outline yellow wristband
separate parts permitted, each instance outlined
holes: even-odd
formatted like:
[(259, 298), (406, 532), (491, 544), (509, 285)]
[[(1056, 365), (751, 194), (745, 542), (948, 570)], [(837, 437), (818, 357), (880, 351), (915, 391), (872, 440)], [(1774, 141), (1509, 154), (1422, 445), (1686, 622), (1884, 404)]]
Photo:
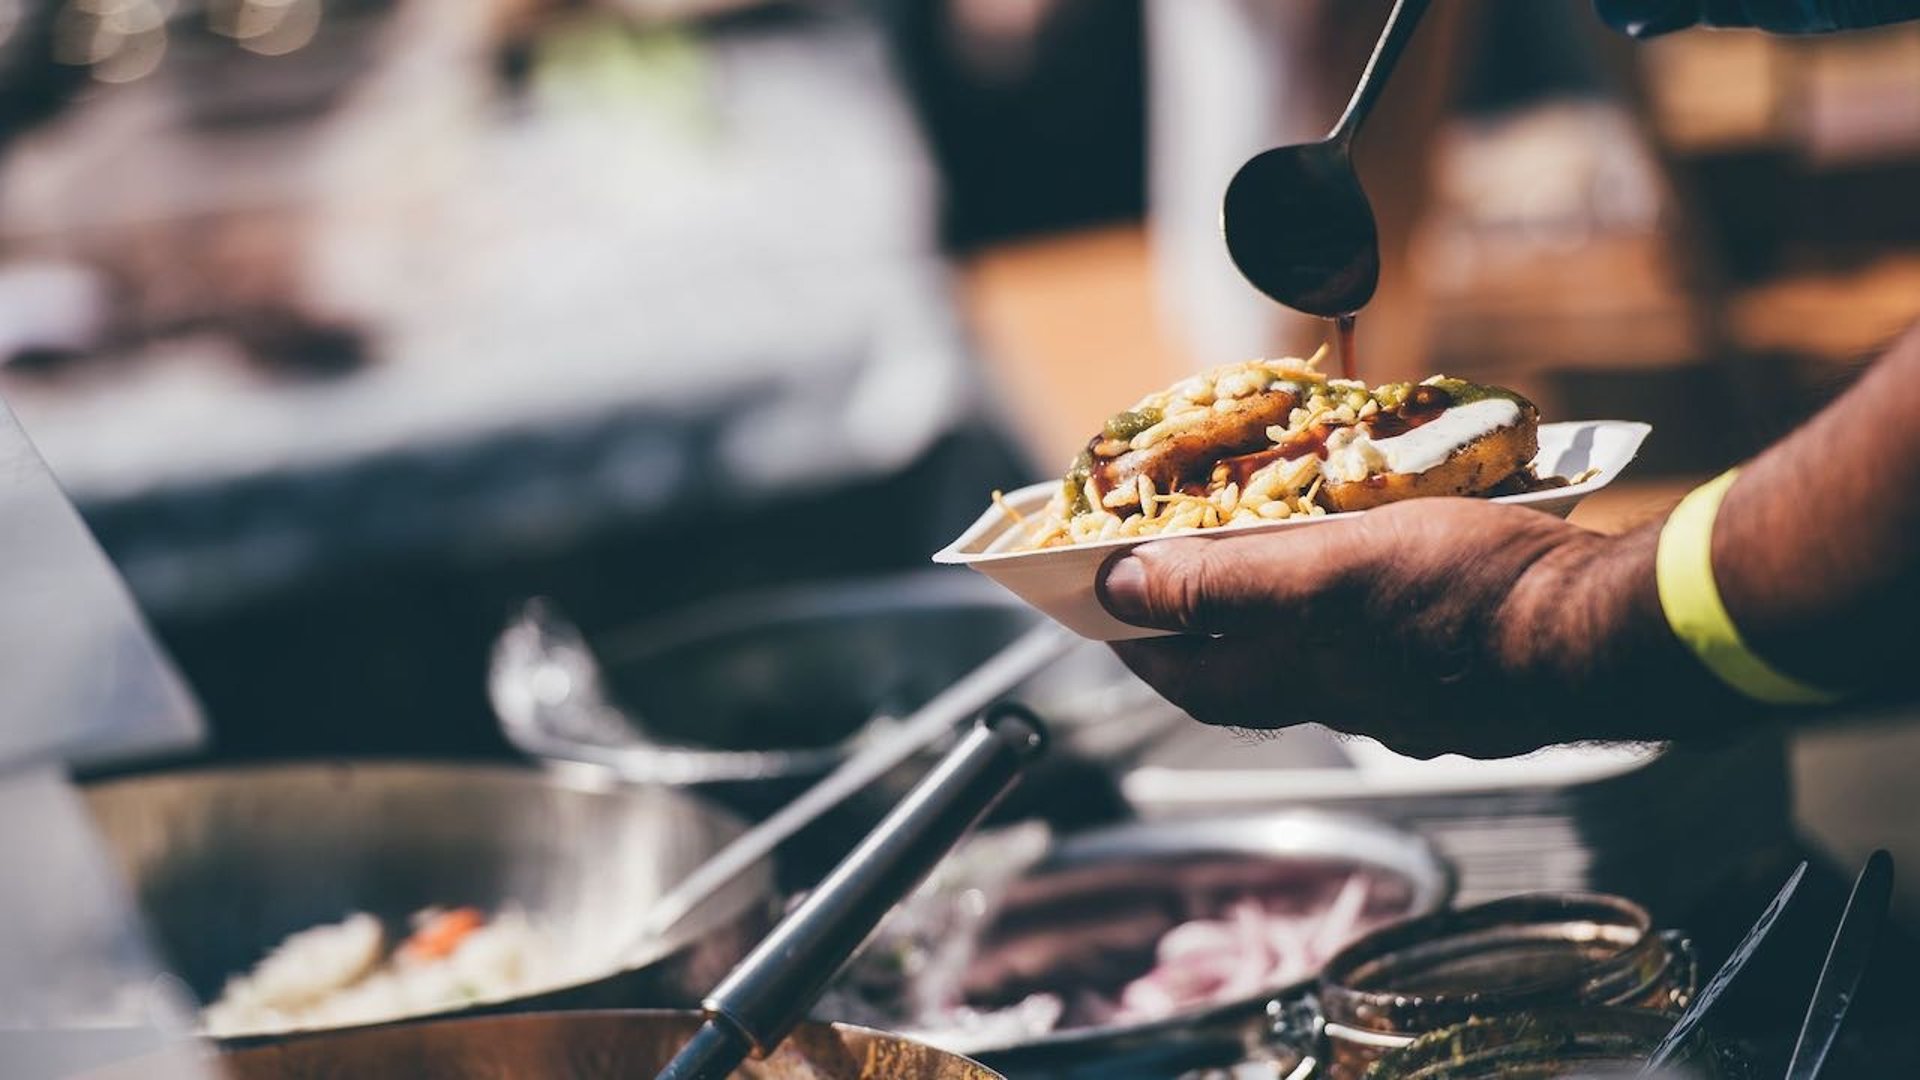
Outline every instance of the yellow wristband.
[(1662, 607), (1673, 632), (1719, 679), (1748, 698), (1774, 705), (1828, 704), (1839, 700), (1839, 696), (1798, 681), (1776, 670), (1747, 647), (1724, 606), (1714, 578), (1712, 562), (1712, 531), (1722, 499), (1739, 472), (1735, 468), (1686, 495), (1667, 521), (1660, 536), (1656, 560), (1657, 588)]

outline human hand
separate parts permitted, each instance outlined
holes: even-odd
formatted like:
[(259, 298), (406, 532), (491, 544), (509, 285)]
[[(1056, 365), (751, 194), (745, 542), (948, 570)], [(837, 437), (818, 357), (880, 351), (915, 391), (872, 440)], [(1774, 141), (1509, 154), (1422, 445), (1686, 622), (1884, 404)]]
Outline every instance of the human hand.
[(1424, 757), (1447, 752), (1500, 757), (1576, 739), (1641, 737), (1643, 716), (1621, 715), (1621, 688), (1608, 683), (1618, 662), (1639, 649), (1652, 592), (1651, 547), (1643, 538), (1604, 537), (1534, 510), (1468, 499), (1419, 499), (1314, 526), (1247, 535), (1171, 539), (1143, 545), (1105, 567), (1099, 588), (1104, 605), (1125, 622), (1183, 632), (1180, 636), (1114, 643), (1121, 660), (1162, 694), (1204, 723), (1263, 730), (1316, 720), (1339, 731), (1374, 736), (1398, 751)]

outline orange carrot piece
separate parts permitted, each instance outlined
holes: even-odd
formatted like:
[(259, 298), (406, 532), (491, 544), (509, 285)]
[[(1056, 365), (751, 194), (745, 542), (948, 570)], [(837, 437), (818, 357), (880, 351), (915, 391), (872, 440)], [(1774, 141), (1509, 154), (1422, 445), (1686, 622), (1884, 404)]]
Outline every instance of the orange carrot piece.
[(463, 907), (443, 912), (426, 921), (402, 946), (402, 951), (413, 959), (437, 959), (450, 955), (467, 936), (485, 924), (485, 914), (477, 908)]

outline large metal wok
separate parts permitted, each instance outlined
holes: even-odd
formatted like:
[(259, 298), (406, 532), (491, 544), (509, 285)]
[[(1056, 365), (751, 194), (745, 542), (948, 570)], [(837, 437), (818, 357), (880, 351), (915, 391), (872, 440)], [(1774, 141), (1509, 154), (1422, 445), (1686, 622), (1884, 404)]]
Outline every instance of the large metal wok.
[[(696, 1080), (736, 1077), (786, 1080), (986, 1080), (997, 1075), (971, 1062), (900, 1038), (860, 1029), (798, 1022), (825, 984), (887, 913), (1003, 795), (1046, 746), (1045, 728), (1034, 715), (1017, 706), (1000, 706), (985, 716), (787, 918), (703, 1000), (701, 1013), (612, 1013), (529, 1016), (401, 1026), (318, 1036), (230, 1055), (230, 1074), (240, 1078), (521, 1077), (550, 1076), (576, 1078), (660, 1076)], [(743, 1063), (752, 1052), (762, 1063)]]
[[(629, 1080), (654, 1076), (695, 1032), (703, 1019), (696, 1013), (621, 1011), (543, 1014), (444, 1021), (324, 1035), (227, 1054), (222, 1061), (231, 1080), (469, 1080), (476, 1077)], [(745, 1062), (733, 1075), (740, 1080), (1000, 1080), (1000, 1074), (970, 1060), (901, 1037), (847, 1025), (803, 1024), (766, 1060)]]
[(743, 829), (739, 822), (696, 798), (666, 789), (577, 787), (543, 771), (489, 766), (358, 763), (184, 771), (95, 784), (85, 790), (89, 806), (173, 969), (204, 1002), (218, 995), (227, 977), (250, 968), (287, 934), (364, 910), (399, 930), (409, 914), (427, 906), (468, 905), (491, 911), (511, 904), (552, 930), (570, 976), (515, 997), (480, 1001), (443, 1013), (630, 1006), (688, 1006), (741, 958), (771, 920), (771, 869), (763, 864), (734, 882), (661, 940), (640, 940), (635, 929), (654, 900)]

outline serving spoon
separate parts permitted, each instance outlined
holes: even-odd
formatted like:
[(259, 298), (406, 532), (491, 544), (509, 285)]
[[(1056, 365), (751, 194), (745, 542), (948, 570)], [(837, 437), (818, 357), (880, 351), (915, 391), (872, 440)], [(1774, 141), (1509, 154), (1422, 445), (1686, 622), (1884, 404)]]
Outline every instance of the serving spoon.
[(1352, 164), (1350, 147), (1431, 0), (1397, 0), (1343, 115), (1324, 140), (1269, 149), (1246, 162), (1228, 184), (1222, 211), (1222, 228), (1230, 257), (1251, 284), (1277, 302), (1305, 313), (1330, 318), (1352, 315), (1372, 298), (1378, 283), (1380, 265), (1375, 217)]

